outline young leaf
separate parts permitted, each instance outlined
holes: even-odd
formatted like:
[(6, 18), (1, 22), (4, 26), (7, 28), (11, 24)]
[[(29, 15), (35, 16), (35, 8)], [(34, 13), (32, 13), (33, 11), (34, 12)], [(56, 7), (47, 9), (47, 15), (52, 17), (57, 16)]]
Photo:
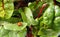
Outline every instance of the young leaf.
[(25, 8), (24, 12), (25, 11), (26, 18), (27, 16), (28, 23), (29, 23), (33, 25), (37, 25), (37, 22), (34, 20), (32, 12), (30, 8), (26, 7)]
[(26, 29), (24, 28), (28, 25), (26, 24), (28, 23), (22, 22), (22, 26), (18, 26), (17, 23), (13, 23), (15, 24), (7, 22), (6, 21), (1, 24), (4, 25), (4, 29), (9, 30), (18, 31), (22, 31), (20, 30)]

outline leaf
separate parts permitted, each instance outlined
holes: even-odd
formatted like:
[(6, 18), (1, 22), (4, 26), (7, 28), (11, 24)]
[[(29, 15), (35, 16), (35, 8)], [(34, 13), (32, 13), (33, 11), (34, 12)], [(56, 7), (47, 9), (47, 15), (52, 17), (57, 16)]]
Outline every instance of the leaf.
[(23, 30), (17, 33), (17, 37), (25, 37), (26, 35), (26, 30)]
[(13, 1), (11, 0), (4, 0), (4, 3), (11, 2)]
[(7, 34), (2, 37), (9, 37), (9, 35)]
[(26, 35), (26, 29), (24, 29), (21, 31), (19, 31), (7, 30), (2, 27), (2, 29), (0, 31), (0, 37), (25, 37)]
[(32, 2), (28, 3), (28, 6), (32, 11), (36, 10), (33, 8), (36, 6), (36, 2), (30, 3)]
[[(10, 19), (5, 19), (3, 21), (6, 21), (11, 23), (23, 22), (21, 21), (21, 18), (14, 18), (14, 17), (11, 17)], [(1, 21), (2, 21), (2, 20)]]
[(2, 27), (0, 30), (0, 37), (2, 37), (9, 33), (9, 30), (6, 30)]
[(2, 4), (1, 0), (0, 1), (0, 6), (1, 8)]
[(12, 17), (9, 19), (4, 19), (0, 18), (0, 23), (2, 23), (2, 21), (11, 22), (9, 23), (14, 23), (21, 22), (21, 18), (16, 18)]
[(51, 4), (50, 5), (46, 11), (44, 12), (43, 17), (43, 21), (45, 25), (50, 25), (51, 26), (52, 21), (54, 17), (55, 12), (54, 11), (54, 6), (55, 5)]
[[(10, 2), (10, 0), (8, 1), (4, 1), (4, 7), (5, 11), (4, 9), (5, 13), (5, 18), (8, 19), (12, 16), (14, 9), (14, 7), (13, 2)], [(5, 4), (5, 2), (6, 2), (6, 3)], [(11, 1), (12, 1), (12, 0), (11, 0)]]
[(7, 34), (9, 34), (9, 37), (17, 37), (17, 32), (15, 31), (11, 31)]
[(40, 29), (38, 33), (41, 37), (52, 37), (56, 35), (57, 33), (51, 29), (41, 29), (43, 30)]
[(9, 2), (13, 0), (8, 0), (10, 1), (6, 0), (2, 1), (4, 2), (0, 1), (0, 17), (3, 18), (8, 19), (12, 16), (14, 9), (14, 7), (13, 2)]
[(60, 0), (55, 0), (59, 2), (60, 2)]
[(33, 24), (31, 25), (37, 25), (37, 23), (34, 19), (32, 14), (32, 10), (31, 12), (30, 8), (25, 7), (24, 10), (24, 11), (21, 9), (19, 9), (19, 13), (21, 14), (23, 21), (24, 22), (28, 23), (29, 25)]
[(7, 34), (9, 34), (9, 37), (25, 37), (26, 35), (26, 29), (25, 29), (21, 31), (11, 31)]
[(60, 7), (56, 5), (55, 6), (55, 17), (56, 17), (60, 16)]
[(5, 13), (2, 6), (2, 2), (0, 0), (0, 17), (2, 17), (2, 19), (5, 15)]
[(33, 25), (37, 25), (37, 22), (34, 20), (32, 12), (30, 8), (26, 7), (25, 8), (24, 12), (25, 11), (26, 18), (27, 16), (28, 23), (29, 23)]
[(54, 28), (58, 33), (60, 30), (60, 7), (56, 5), (55, 6), (55, 17), (54, 22), (55, 28)]
[(21, 14), (23, 22), (27, 22), (27, 18), (25, 14), (21, 8), (19, 10), (20, 15)]
[(24, 28), (28, 25), (26, 24), (28, 23), (22, 22), (22, 26), (18, 26), (17, 23), (12, 24), (14, 23), (5, 22), (7, 21), (3, 22), (2, 21), (2, 25), (4, 25), (4, 29), (9, 30), (18, 31), (22, 31), (20, 30), (26, 29)]
[(5, 14), (4, 10), (0, 12), (0, 17), (4, 18)]
[(60, 31), (60, 17), (56, 17), (54, 21), (55, 26), (55, 30), (58, 31)]

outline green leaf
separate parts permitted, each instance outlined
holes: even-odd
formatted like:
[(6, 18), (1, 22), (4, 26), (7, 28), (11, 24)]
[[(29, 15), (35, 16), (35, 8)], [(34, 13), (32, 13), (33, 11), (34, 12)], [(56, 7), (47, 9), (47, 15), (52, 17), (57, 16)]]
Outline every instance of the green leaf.
[(25, 37), (26, 35), (26, 29), (25, 29), (21, 31), (10, 31), (9, 33), (9, 37)]
[(37, 22), (34, 20), (32, 12), (30, 8), (26, 7), (25, 8), (24, 12), (25, 11), (26, 18), (27, 16), (28, 23), (29, 23), (33, 25), (37, 25)]
[(36, 2), (30, 3), (32, 2), (28, 3), (28, 6), (32, 11), (36, 10), (33, 8), (36, 6)]
[(12, 23), (22, 22), (21, 19), (22, 18), (16, 18), (12, 17), (9, 19), (4, 19), (0, 18), (0, 24), (2, 20), (3, 21), (4, 21)]
[(51, 4), (50, 5), (46, 11), (44, 12), (43, 17), (43, 21), (45, 25), (51, 25), (52, 21), (54, 17), (55, 12), (54, 11), (54, 6), (55, 5)]
[(9, 37), (17, 37), (17, 32), (15, 31), (10, 31), (9, 33)]
[(13, 1), (11, 0), (4, 0), (4, 3), (11, 2)]
[(0, 30), (0, 37), (2, 37), (9, 33), (9, 30), (6, 30), (2, 27)]
[(60, 7), (56, 5), (55, 6), (55, 17), (56, 17), (60, 16)]
[(25, 37), (26, 35), (26, 30), (23, 30), (17, 33), (17, 37)]
[(12, 17), (9, 19), (4, 19), (0, 21), (6, 21), (12, 23), (22, 22), (21, 19), (22, 18), (16, 18)]
[[(2, 18), (9, 19), (12, 15), (14, 10), (14, 6), (13, 2), (9, 2), (12, 1), (12, 0), (7, 1), (9, 0), (4, 0), (2, 4), (2, 1), (0, 1), (0, 17)], [(4, 4), (3, 5), (3, 3), (4, 3)]]
[(21, 31), (19, 31), (7, 30), (2, 27), (0, 31), (0, 37), (25, 37), (26, 35), (26, 29), (24, 29)]
[(18, 26), (17, 23), (12, 24), (14, 23), (5, 22), (7, 21), (3, 22), (2, 21), (2, 25), (4, 25), (4, 29), (9, 30), (18, 31), (22, 31), (20, 30), (26, 29), (24, 28), (28, 25), (26, 24), (28, 23), (22, 22), (22, 26)]
[(2, 37), (9, 37), (9, 35), (7, 34)]
[(24, 10), (24, 12), (20, 7), (19, 12), (21, 14), (23, 21), (24, 22), (28, 23), (29, 25), (33, 24), (31, 25), (37, 25), (37, 22), (34, 20), (32, 12), (30, 9), (31, 8), (25, 7)]
[(14, 9), (14, 7), (13, 2), (7, 1), (7, 3), (4, 3), (4, 7), (5, 11), (4, 9), (5, 13), (5, 18), (8, 19), (12, 16)]
[(57, 33), (51, 29), (43, 29), (43, 28), (39, 30), (38, 34), (42, 37), (52, 37), (56, 35)]
[(54, 21), (55, 26), (55, 30), (58, 31), (60, 31), (60, 17), (56, 17)]
[(55, 0), (59, 2), (60, 2), (60, 0)]
[(0, 17), (4, 18), (5, 14), (4, 10), (0, 12)]
[(27, 22), (27, 18), (25, 14), (21, 8), (19, 10), (20, 15), (21, 14), (23, 22)]

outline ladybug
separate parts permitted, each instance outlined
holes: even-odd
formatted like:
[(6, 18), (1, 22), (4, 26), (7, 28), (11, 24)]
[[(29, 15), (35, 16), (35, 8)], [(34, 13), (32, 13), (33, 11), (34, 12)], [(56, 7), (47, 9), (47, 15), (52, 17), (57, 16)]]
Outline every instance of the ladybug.
[(18, 22), (18, 24), (17, 22), (18, 26), (22, 26), (22, 22)]

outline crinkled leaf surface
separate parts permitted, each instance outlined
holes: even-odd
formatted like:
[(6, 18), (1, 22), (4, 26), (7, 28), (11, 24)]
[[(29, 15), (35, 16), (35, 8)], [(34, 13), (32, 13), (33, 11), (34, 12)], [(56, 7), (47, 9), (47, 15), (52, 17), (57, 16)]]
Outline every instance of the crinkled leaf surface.
[(1, 7), (0, 12), (0, 17), (8, 19), (12, 16), (14, 9), (14, 7), (13, 2), (9, 2), (13, 0), (8, 0), (10, 1), (6, 0), (2, 1), (4, 2), (0, 1), (0, 9)]
[(51, 4), (50, 5), (43, 15), (43, 20), (44, 24), (49, 25), (51, 24), (54, 17), (54, 6), (55, 5)]
[(56, 17), (54, 21), (55, 27), (57, 31), (60, 31), (60, 17)]
[(60, 7), (56, 5), (55, 6), (55, 15), (56, 17), (60, 16)]
[(56, 37), (57, 35), (57, 33), (51, 29), (41, 29), (43, 30), (39, 30), (38, 34), (42, 35), (39, 37)]
[(19, 31), (7, 30), (2, 27), (0, 31), (0, 37), (25, 37), (26, 35), (26, 29), (24, 29), (21, 31)]
[(24, 22), (23, 21), (22, 26), (18, 26), (17, 23), (10, 23), (5, 21), (4, 23), (2, 20), (2, 25), (4, 25), (4, 28), (7, 30), (19, 31), (25, 29), (25, 28), (27, 25), (28, 24)]
[(13, 2), (9, 2), (13, 0), (6, 1), (8, 0), (4, 1), (4, 8), (5, 14), (5, 18), (9, 19), (12, 15), (14, 10), (14, 7)]

